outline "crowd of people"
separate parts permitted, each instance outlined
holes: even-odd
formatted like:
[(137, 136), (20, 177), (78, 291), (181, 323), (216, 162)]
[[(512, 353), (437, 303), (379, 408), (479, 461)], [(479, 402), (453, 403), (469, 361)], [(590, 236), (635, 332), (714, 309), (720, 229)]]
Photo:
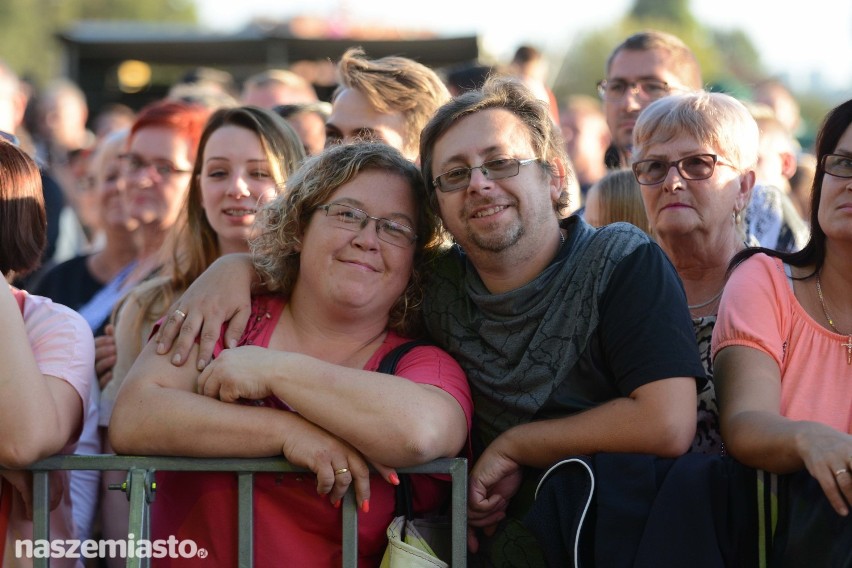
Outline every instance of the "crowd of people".
[[(15, 72), (0, 62), (0, 267), (9, 282), (0, 298), (7, 323), (2, 348), (0, 476), (0, 555), (4, 566), (27, 565), (13, 555), (15, 539), (32, 538), (31, 478), (22, 468), (55, 453), (154, 455), (224, 458), (283, 456), (313, 475), (257, 474), (254, 493), (254, 557), (257, 565), (332, 566), (341, 564), (341, 498), (354, 487), (359, 517), (359, 566), (378, 566), (387, 545), (386, 529), (395, 513), (399, 469), (457, 455), (469, 459), (468, 563), (473, 566), (620, 565), (637, 565), (758, 566), (756, 515), (730, 515), (757, 471), (779, 475), (775, 496), (790, 507), (763, 559), (818, 559), (814, 565), (852, 565), (852, 113), (852, 99), (835, 107), (823, 120), (812, 152), (796, 143), (794, 118), (777, 106), (779, 83), (760, 83), (749, 101), (706, 90), (695, 52), (674, 35), (648, 29), (614, 46), (597, 87), (601, 101), (572, 96), (561, 104), (546, 84), (542, 53), (523, 45), (503, 70), (479, 66), (449, 78), (407, 57), (370, 58), (359, 48), (348, 49), (337, 62), (338, 85), (327, 101), (297, 72), (274, 68), (246, 78), (238, 95), (223, 88), (214, 69), (136, 111), (114, 104), (89, 120), (82, 90), (58, 80), (37, 101), (44, 129), (25, 130), (26, 95)], [(203, 542), (209, 557), (159, 560), (165, 566), (236, 565), (236, 480), (232, 474), (158, 472), (151, 536)], [(126, 471), (55, 474), (50, 537), (127, 539), (128, 499), (109, 488), (124, 481)], [(665, 551), (647, 543), (660, 521), (605, 503), (606, 496), (627, 494), (678, 519), (679, 545)], [(552, 473), (576, 456), (599, 478), (590, 522), (570, 516), (578, 497), (573, 478)], [(443, 510), (450, 488), (442, 476), (414, 475), (414, 514)], [(393, 375), (380, 371), (385, 359), (412, 340), (423, 340), (400, 357)], [(727, 493), (701, 509), (677, 509), (722, 486)], [(804, 495), (813, 507), (806, 523), (795, 506)], [(646, 476), (655, 488), (631, 494)], [(98, 566), (122, 566), (125, 559), (112, 558)], [(621, 537), (637, 546), (611, 547)]]

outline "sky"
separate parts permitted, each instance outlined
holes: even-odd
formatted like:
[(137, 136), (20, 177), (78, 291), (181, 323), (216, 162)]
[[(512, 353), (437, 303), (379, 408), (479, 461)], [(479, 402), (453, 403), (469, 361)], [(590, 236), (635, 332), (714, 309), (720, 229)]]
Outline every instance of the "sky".
[[(347, 12), (350, 20), (360, 23), (380, 24), (405, 29), (429, 30), (444, 36), (479, 35), (483, 49), (502, 59), (508, 59), (519, 44), (530, 43), (549, 53), (558, 53), (568, 48), (575, 34), (607, 26), (626, 12), (633, 0), (593, 0), (589, 3), (566, 0), (527, 0), (507, 4), (478, 0), (429, 0), (425, 3), (404, 4), (393, 0), (195, 0), (202, 25), (214, 31), (231, 32), (242, 29), (254, 16), (284, 20), (295, 15), (330, 17)], [(693, 14), (705, 25), (724, 30), (741, 29), (751, 38), (769, 72), (784, 77), (796, 90), (808, 90), (817, 83), (845, 99), (852, 97), (852, 0), (808, 0), (792, 3), (767, 0), (691, 0)]]

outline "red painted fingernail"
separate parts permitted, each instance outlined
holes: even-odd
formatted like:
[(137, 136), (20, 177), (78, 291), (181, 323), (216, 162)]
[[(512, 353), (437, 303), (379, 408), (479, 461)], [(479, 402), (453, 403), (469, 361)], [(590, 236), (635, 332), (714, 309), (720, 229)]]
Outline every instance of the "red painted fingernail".
[(369, 511), (369, 500), (364, 500), (362, 503), (362, 510), (364, 513), (368, 513)]
[(341, 500), (337, 500), (337, 501), (333, 503), (334, 508), (340, 508), (341, 504)]
[(391, 473), (388, 477), (389, 482), (393, 485), (399, 485), (400, 481), (398, 475), (395, 473)]

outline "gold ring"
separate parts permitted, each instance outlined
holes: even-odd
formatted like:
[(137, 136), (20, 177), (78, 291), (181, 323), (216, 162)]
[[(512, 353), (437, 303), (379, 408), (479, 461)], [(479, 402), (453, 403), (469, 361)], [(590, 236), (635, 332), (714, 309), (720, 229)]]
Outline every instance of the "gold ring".
[(847, 468), (843, 468), (834, 472), (834, 476), (837, 477), (844, 473), (848, 473), (848, 469)]
[(175, 308), (174, 313), (178, 315), (182, 318), (186, 318), (186, 313), (180, 310), (180, 309), (176, 309)]
[(335, 475), (339, 475), (342, 474), (349, 472), (349, 469), (347, 468), (339, 468), (341, 469), (336, 469), (334, 472)]

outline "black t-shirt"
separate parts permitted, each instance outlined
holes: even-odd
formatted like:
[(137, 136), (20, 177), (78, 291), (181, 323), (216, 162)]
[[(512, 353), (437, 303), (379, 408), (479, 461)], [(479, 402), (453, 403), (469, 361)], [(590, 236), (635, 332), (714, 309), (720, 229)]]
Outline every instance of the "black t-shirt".
[(535, 418), (555, 418), (593, 407), (608, 399), (629, 396), (636, 388), (658, 379), (680, 376), (692, 376), (698, 379), (697, 389), (703, 388), (706, 378), (698, 354), (696, 341), (685, 306), (685, 298), (680, 280), (672, 277), (674, 270), (668, 259), (654, 243), (647, 243), (639, 246), (617, 264), (598, 303), (599, 323), (592, 333), (577, 362), (539, 411)]
[(668, 377), (696, 377), (701, 388), (705, 381), (683, 287), (674, 267), (659, 246), (634, 226), (619, 222), (596, 231), (575, 215), (562, 222), (569, 235), (553, 262), (539, 276), (521, 288), (501, 294), (490, 294), (463, 252), (456, 247), (430, 270), (424, 305), (425, 325), (437, 343), (455, 357), (467, 374), (474, 398), (477, 433), (485, 445), (508, 428), (536, 419), (559, 417), (590, 409), (615, 398), (626, 397), (639, 386)]

